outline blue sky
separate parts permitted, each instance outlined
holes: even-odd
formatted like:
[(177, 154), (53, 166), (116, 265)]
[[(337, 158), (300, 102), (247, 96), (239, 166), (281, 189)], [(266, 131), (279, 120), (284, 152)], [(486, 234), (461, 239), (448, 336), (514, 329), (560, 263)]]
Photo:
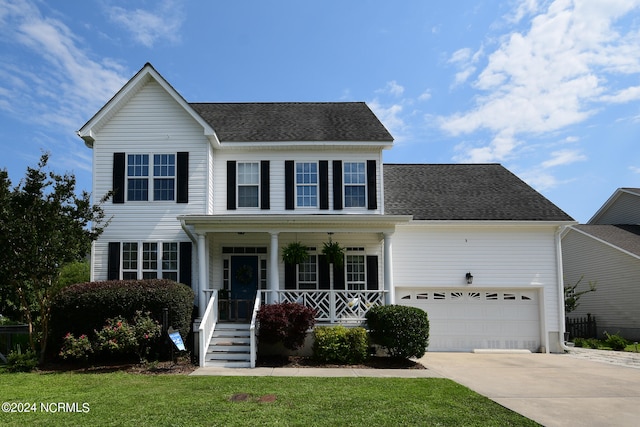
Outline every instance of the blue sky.
[(27, 166), (36, 164), (43, 150), (51, 153), (50, 165), (57, 171), (75, 173), (79, 188), (91, 191), (91, 152), (74, 133), (130, 78), (148, 61), (190, 102), (366, 101), (395, 137), (395, 147), (385, 152), (385, 163), (501, 163), (579, 221), (586, 222), (618, 187), (640, 187), (640, 0), (507, 0), (503, 1), (459, 0), (453, 2), (368, 0), (207, 1), (203, 0), (78, 0), (72, 1), (0, 0), (0, 168), (7, 168), (14, 185), (24, 176)]

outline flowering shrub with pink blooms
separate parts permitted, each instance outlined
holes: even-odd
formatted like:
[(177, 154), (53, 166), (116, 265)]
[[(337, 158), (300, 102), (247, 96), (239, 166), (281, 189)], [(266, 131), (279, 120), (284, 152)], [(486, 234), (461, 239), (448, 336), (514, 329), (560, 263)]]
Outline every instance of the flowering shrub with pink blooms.
[(64, 343), (59, 355), (64, 359), (88, 360), (91, 354), (102, 355), (137, 355), (142, 362), (148, 355), (149, 349), (152, 343), (161, 336), (161, 325), (156, 321), (152, 319), (149, 312), (137, 311), (131, 323), (121, 316), (105, 320), (106, 324), (99, 330), (94, 330), (95, 337), (91, 342), (85, 334), (76, 339), (72, 333), (68, 333), (64, 338)]

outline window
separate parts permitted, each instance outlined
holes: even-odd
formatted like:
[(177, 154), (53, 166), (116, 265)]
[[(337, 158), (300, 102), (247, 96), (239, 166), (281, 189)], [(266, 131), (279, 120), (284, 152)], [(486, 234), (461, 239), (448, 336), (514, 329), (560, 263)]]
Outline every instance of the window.
[(260, 177), (259, 163), (238, 163), (237, 167), (238, 197), (238, 207), (259, 207), (259, 175)]
[(153, 155), (153, 165), (150, 165), (150, 156), (147, 154), (128, 154), (127, 159), (127, 199), (130, 201), (145, 201), (149, 200), (149, 171), (151, 166), (153, 170), (153, 200), (158, 201), (170, 201), (175, 199), (176, 158), (175, 154), (157, 154)]
[(148, 279), (157, 278), (158, 259), (157, 248), (157, 243), (143, 243), (142, 266), (142, 279)]
[(316, 163), (296, 163), (296, 198), (298, 207), (317, 207), (318, 182), (318, 168)]
[(298, 289), (317, 289), (317, 255), (310, 255), (305, 262), (298, 264)]
[(366, 276), (365, 255), (348, 255), (346, 257), (346, 282), (348, 290), (366, 290)]
[(162, 278), (171, 280), (178, 281), (178, 243), (174, 242), (169, 243), (163, 243), (162, 264)]
[(366, 207), (366, 171), (364, 162), (344, 162), (344, 190), (345, 194), (344, 203), (345, 207)]
[(122, 245), (122, 276), (123, 280), (134, 279), (146, 279), (163, 278), (178, 281), (179, 261), (179, 244), (176, 242), (124, 242)]
[(156, 154), (154, 157), (154, 200), (174, 200), (175, 177), (176, 173), (175, 160), (175, 154)]
[(145, 154), (138, 154), (134, 155), (130, 154), (128, 158), (127, 177), (128, 175), (128, 200), (133, 201), (144, 201), (148, 200), (148, 186), (149, 164), (149, 156)]

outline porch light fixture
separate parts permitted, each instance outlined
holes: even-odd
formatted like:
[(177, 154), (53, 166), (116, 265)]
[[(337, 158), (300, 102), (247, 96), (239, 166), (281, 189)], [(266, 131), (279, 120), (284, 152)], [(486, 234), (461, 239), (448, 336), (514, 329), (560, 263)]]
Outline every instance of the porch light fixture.
[(467, 272), (465, 276), (466, 280), (466, 283), (469, 284), (469, 285), (473, 283), (473, 275), (469, 272)]

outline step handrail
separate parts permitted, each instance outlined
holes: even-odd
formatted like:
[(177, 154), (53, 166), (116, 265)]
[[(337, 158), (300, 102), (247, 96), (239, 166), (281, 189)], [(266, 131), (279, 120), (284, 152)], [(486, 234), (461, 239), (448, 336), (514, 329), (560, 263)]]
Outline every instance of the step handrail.
[(256, 298), (254, 304), (251, 323), (250, 328), (250, 367), (254, 369), (256, 365), (257, 353), (256, 327), (257, 318), (257, 314), (261, 305), (261, 293), (257, 292)]
[(198, 331), (199, 343), (199, 367), (205, 367), (206, 354), (215, 328), (218, 320), (218, 290), (213, 290), (206, 309), (201, 321)]

